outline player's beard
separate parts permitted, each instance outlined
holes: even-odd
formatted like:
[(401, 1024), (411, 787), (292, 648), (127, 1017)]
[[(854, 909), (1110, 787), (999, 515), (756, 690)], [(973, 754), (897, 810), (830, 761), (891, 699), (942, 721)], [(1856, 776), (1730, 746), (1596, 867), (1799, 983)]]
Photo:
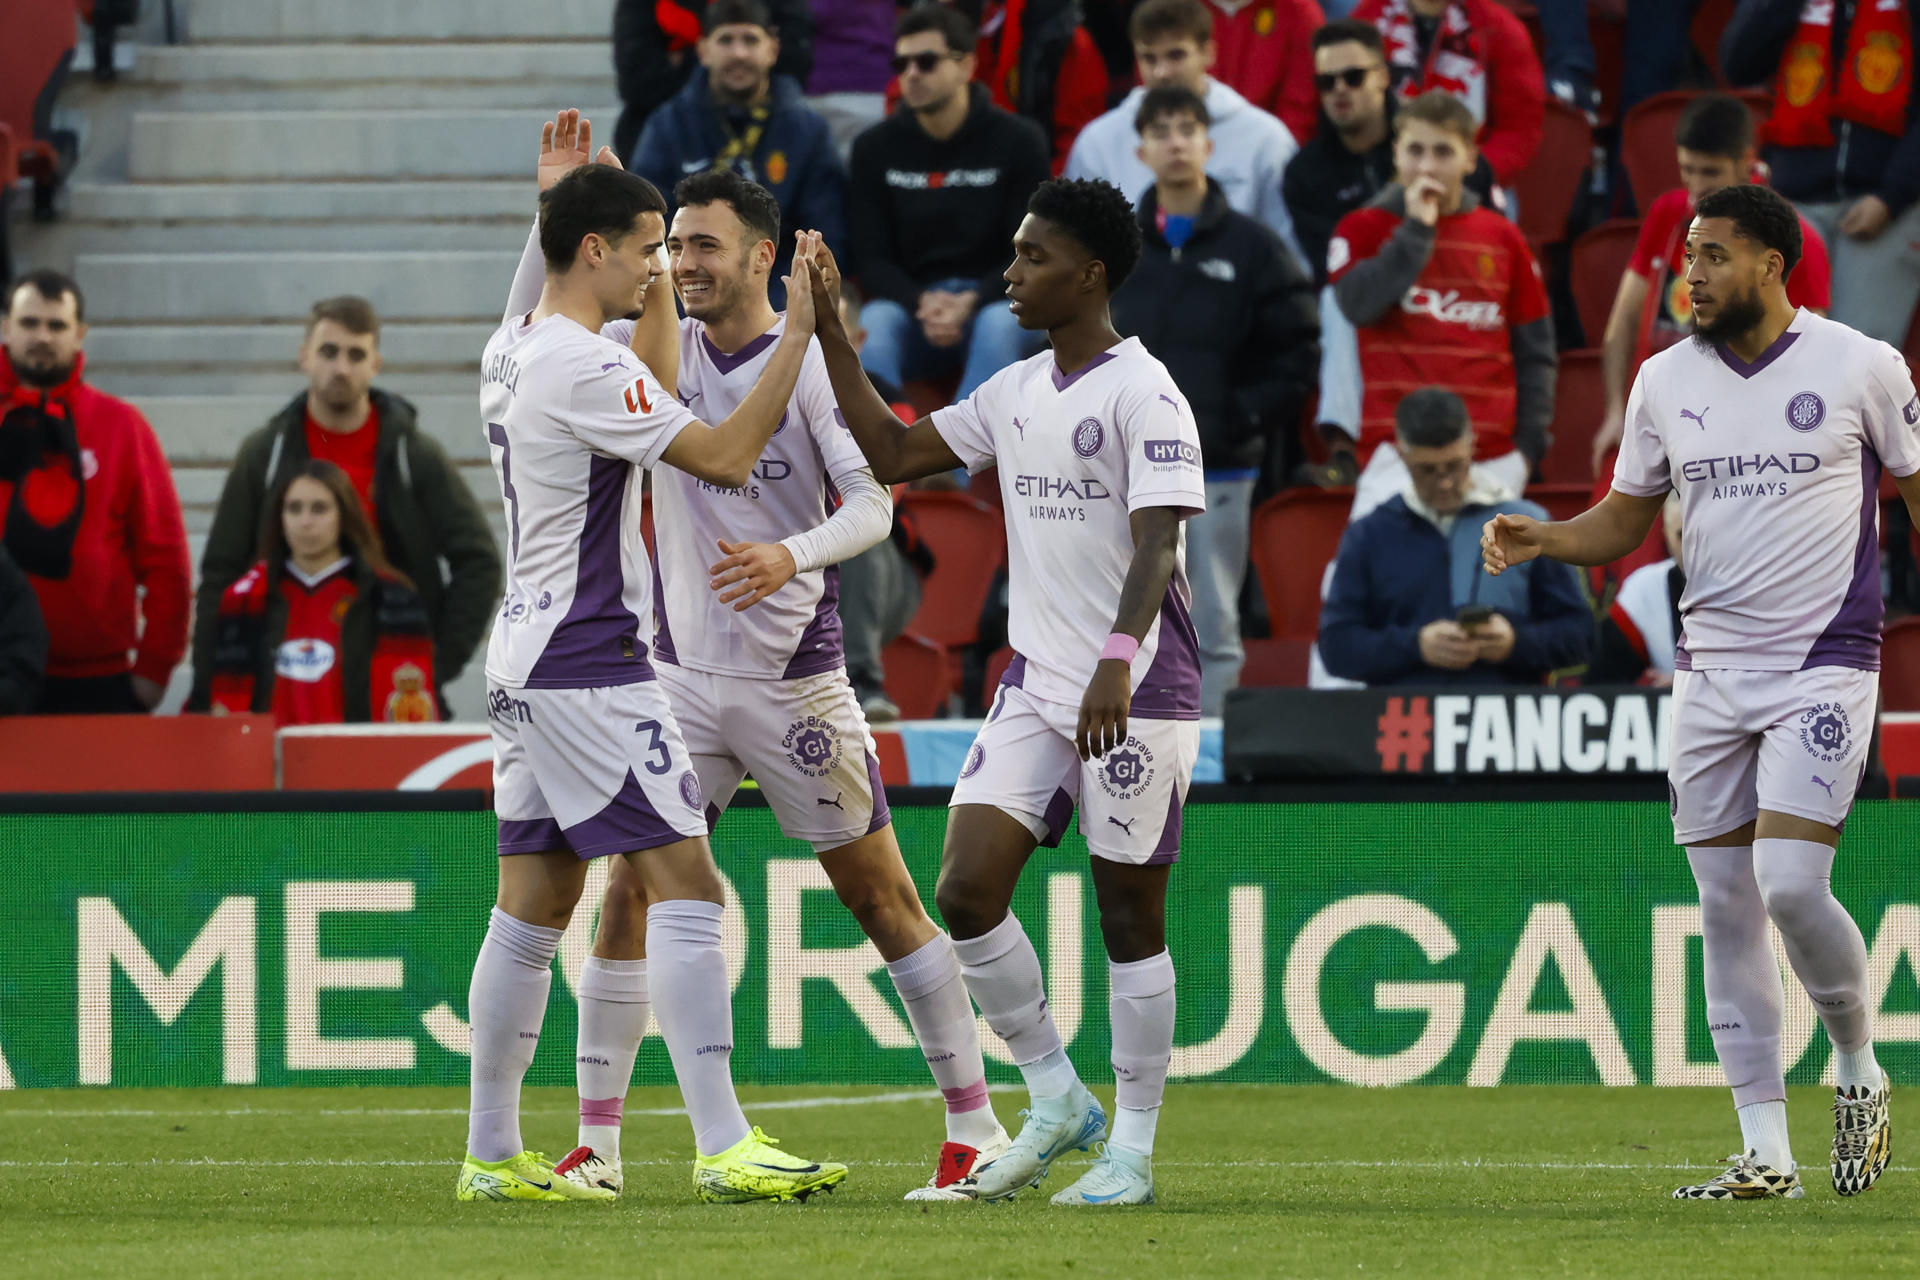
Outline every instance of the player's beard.
[(29, 386), (42, 389), (57, 387), (63, 384), (71, 377), (77, 361), (59, 362), (50, 359), (36, 362), (14, 361), (14, 369), (21, 382)]
[(1720, 304), (1715, 319), (1710, 323), (1702, 323), (1696, 310), (1691, 321), (1691, 337), (1696, 346), (1703, 350), (1723, 345), (1760, 326), (1766, 320), (1766, 309), (1757, 287), (1750, 287), (1745, 291), (1735, 294)]
[(716, 275), (708, 277), (709, 288), (705, 299), (699, 302), (686, 304), (686, 312), (689, 317), (706, 324), (722, 323), (738, 306), (745, 291), (745, 285), (739, 280)]

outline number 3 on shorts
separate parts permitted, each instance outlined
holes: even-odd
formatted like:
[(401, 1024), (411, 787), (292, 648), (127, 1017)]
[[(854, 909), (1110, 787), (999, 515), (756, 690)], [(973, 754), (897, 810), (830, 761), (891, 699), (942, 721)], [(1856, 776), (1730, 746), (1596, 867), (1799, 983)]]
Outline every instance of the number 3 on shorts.
[(636, 725), (635, 732), (650, 734), (647, 749), (653, 753), (655, 757), (646, 761), (644, 766), (651, 774), (662, 775), (668, 772), (671, 766), (669, 750), (663, 737), (661, 727), (658, 721), (649, 719), (640, 721)]

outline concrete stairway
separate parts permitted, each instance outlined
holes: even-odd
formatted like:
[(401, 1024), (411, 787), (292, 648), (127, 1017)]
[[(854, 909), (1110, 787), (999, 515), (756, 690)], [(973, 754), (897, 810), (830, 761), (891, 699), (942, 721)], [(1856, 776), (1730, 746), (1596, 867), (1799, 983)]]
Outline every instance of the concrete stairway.
[[(85, 146), (66, 217), (49, 227), (18, 223), (14, 240), (22, 262), (71, 269), (88, 297), (90, 377), (102, 388), (134, 400), (150, 417), (173, 463), (196, 558), (236, 444), (304, 386), (293, 361), (310, 302), (327, 294), (363, 293), (383, 314), (384, 387), (417, 403), (424, 426), (458, 458), (498, 528), (501, 506), (475, 413), (478, 353), (498, 317), (533, 207), (532, 167), (541, 120), (565, 105), (584, 108), (608, 141), (617, 115), (609, 40), (612, 0), (325, 0), (186, 0), (187, 44), (141, 46), (133, 73), (109, 88), (76, 78), (60, 101), (84, 120)], [(457, 711), (477, 717), (481, 702), (477, 669), (451, 691)]]

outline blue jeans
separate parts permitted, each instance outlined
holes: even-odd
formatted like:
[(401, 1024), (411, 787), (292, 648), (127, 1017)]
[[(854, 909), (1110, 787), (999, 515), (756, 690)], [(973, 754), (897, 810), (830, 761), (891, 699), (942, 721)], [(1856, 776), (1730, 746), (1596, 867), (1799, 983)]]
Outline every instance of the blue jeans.
[(1244, 660), (1238, 603), (1249, 562), (1251, 500), (1257, 477), (1253, 472), (1208, 472), (1204, 482), (1207, 510), (1186, 523), (1186, 570), (1192, 594), (1192, 615), (1200, 648), (1202, 715), (1221, 716), (1227, 691), (1237, 687)]
[[(1039, 351), (1045, 336), (1021, 329), (1003, 297), (982, 301), (973, 316), (965, 343), (952, 348), (937, 348), (928, 343), (912, 311), (889, 299), (868, 300), (861, 311), (861, 322), (868, 333), (861, 354), (863, 368), (899, 387), (908, 380), (935, 377), (961, 365), (961, 376), (956, 399), (964, 399), (998, 371)], [(975, 281), (958, 279), (933, 282), (927, 288), (958, 292), (977, 286)]]

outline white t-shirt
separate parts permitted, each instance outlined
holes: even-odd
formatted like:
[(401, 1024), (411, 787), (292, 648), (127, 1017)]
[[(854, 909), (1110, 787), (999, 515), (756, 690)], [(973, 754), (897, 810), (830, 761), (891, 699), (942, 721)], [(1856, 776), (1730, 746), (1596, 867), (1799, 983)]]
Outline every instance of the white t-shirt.
[(558, 314), (529, 325), (517, 314), (499, 326), (484, 349), (479, 401), (493, 465), (505, 501), (508, 532), (505, 599), (493, 629), (485, 668), (490, 683), (502, 687), (579, 688), (618, 685), (653, 678), (640, 628), (652, 610), (652, 572), (640, 532), (641, 468), (651, 466), (694, 415), (663, 390), (632, 352)]
[(1883, 609), (1879, 568), (1876, 496), (1883, 468), (1902, 478), (1920, 469), (1920, 407), (1911, 373), (1895, 348), (1802, 309), (1779, 340), (1750, 366), (1730, 353), (1683, 341), (1647, 360), (1632, 389), (1612, 488), (1633, 496), (1655, 496), (1677, 488), (1682, 504), (1683, 562), (1688, 570), (1675, 668), (1795, 671), (1820, 666), (1878, 670)]
[[(997, 465), (1003, 495), (1010, 564), (1009, 640), (1017, 654), (1005, 679), (1042, 700), (1078, 707), (1112, 626), (1134, 550), (1129, 512), (1168, 505), (1190, 516), (1206, 509), (1200, 447), (1191, 409), (1161, 362), (1130, 336), (1069, 378), (1060, 374), (1051, 349), (1000, 371), (961, 403), (935, 412), (932, 425), (972, 473)], [(1132, 715), (1160, 719), (1194, 719), (1199, 717), (1199, 660), (1184, 564), (1184, 529), (1178, 559), (1162, 608), (1134, 658)]]
[[(747, 611), (737, 612), (710, 588), (710, 567), (724, 557), (717, 541), (773, 543), (823, 523), (832, 511), (830, 495), (846, 490), (851, 476), (872, 474), (838, 411), (818, 342), (810, 342), (790, 405), (745, 486), (726, 490), (670, 466), (652, 472), (658, 584), (654, 652), (658, 660), (705, 672), (754, 678), (797, 678), (844, 666), (836, 566), (796, 574), (785, 586)], [(762, 373), (786, 327), (783, 314), (772, 328), (729, 357), (712, 345), (699, 321), (681, 320), (678, 391), (690, 411), (707, 423), (723, 422), (745, 400)], [(602, 330), (603, 336), (623, 344), (631, 341), (632, 323), (618, 320)]]

